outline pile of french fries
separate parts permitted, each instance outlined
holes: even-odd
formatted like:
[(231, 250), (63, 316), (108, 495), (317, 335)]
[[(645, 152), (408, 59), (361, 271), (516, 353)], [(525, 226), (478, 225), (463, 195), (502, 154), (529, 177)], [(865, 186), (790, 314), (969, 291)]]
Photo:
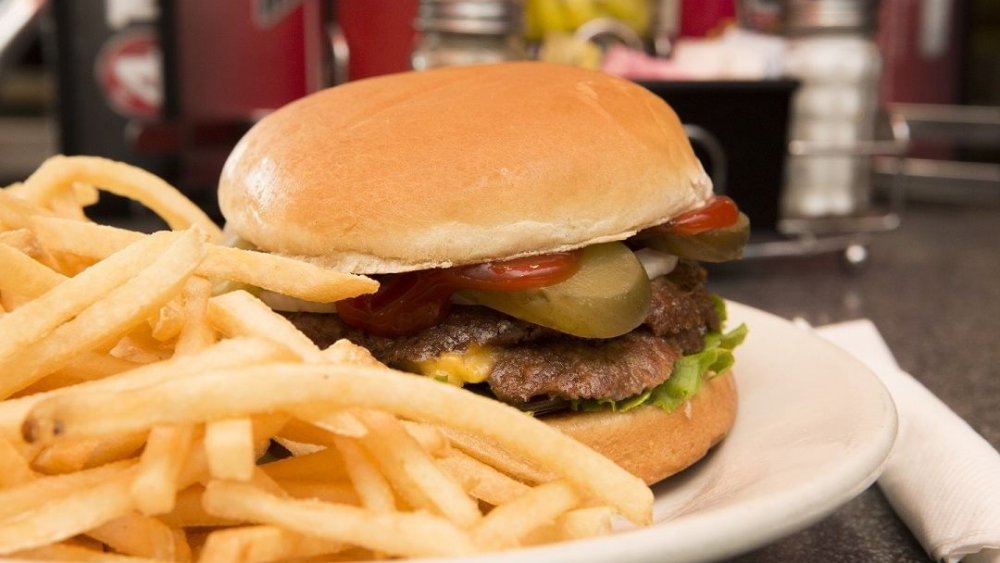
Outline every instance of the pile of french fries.
[[(285, 257), (221, 246), (222, 232), (199, 209), (161, 179), (128, 165), (91, 157), (55, 157), (23, 182), (0, 190), (0, 556), (26, 559), (204, 561), (347, 560), (389, 557), (452, 556), (607, 534), (617, 514), (641, 525), (651, 520), (652, 493), (642, 482), (603, 457), (532, 417), (494, 401), (446, 384), (387, 369), (363, 349), (344, 341), (322, 350), (248, 291), (218, 291), (239, 283), (309, 301), (330, 302), (376, 290), (377, 284), (368, 278), (334, 272)], [(172, 230), (145, 234), (92, 223), (83, 210), (98, 200), (99, 189), (130, 198), (154, 210)]]

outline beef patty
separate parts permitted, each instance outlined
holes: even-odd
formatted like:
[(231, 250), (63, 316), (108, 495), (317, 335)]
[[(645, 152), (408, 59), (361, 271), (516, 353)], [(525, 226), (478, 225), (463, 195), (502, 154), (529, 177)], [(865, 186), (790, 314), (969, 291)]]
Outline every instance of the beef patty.
[(320, 346), (325, 347), (344, 337), (369, 349), (375, 357), (388, 365), (403, 369), (415, 362), (431, 359), (448, 352), (464, 352), (470, 345), (489, 346), (494, 352), (495, 363), (486, 381), (494, 395), (507, 403), (520, 404), (538, 397), (569, 399), (605, 399), (620, 400), (637, 395), (665, 381), (680, 356), (701, 350), (705, 333), (719, 330), (719, 321), (710, 295), (705, 286), (705, 270), (693, 262), (682, 261), (672, 273), (652, 280), (652, 305), (642, 326), (627, 334), (609, 339), (588, 339), (575, 337), (510, 317), (487, 308), (475, 306), (455, 306), (441, 323), (413, 335), (393, 338), (376, 336), (345, 324), (336, 315), (309, 313), (284, 313), (294, 324)]

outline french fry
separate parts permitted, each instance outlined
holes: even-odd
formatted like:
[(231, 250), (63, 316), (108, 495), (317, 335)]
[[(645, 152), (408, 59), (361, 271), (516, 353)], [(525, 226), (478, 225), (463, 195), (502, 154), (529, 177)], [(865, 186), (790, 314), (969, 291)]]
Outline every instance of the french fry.
[[(206, 483), (209, 479), (209, 473), (207, 457), (204, 450), (204, 436), (200, 435), (192, 441), (192, 442), (177, 477), (175, 490), (183, 490), (197, 483)], [(203, 428), (198, 426), (197, 431)]]
[(346, 544), (314, 538), (273, 526), (248, 526), (211, 532), (202, 550), (199, 563), (247, 563), (273, 561), (294, 558), (305, 558), (337, 553), (346, 549)]
[(92, 185), (85, 182), (74, 181), (72, 185), (72, 191), (77, 204), (81, 209), (98, 203), (100, 197), (99, 190)]
[(138, 201), (161, 217), (174, 229), (181, 230), (196, 225), (213, 240), (221, 240), (221, 231), (209, 217), (177, 190), (155, 175), (127, 164), (96, 157), (75, 156), (71, 157), (56, 156), (48, 159), (28, 178), (18, 190), (18, 195), (37, 205), (43, 205), (51, 199), (53, 194), (73, 188), (74, 184), (83, 183), (99, 187), (114, 194)]
[(22, 186), (17, 189), (7, 188), (0, 191), (0, 223), (5, 229), (10, 230), (29, 227), (33, 216), (42, 215), (52, 215), (49, 211), (24, 199), (20, 194)]
[(89, 561), (115, 563), (155, 563), (150, 559), (114, 554), (101, 550), (64, 543), (58, 543), (51, 545), (43, 546), (11, 553), (10, 558), (14, 560), (73, 561)]
[(210, 300), (208, 308), (209, 319), (217, 329), (228, 336), (256, 336), (278, 341), (297, 353), (305, 361), (319, 362), (322, 358), (321, 352), (312, 341), (296, 328), (290, 321), (271, 310), (268, 306), (246, 291), (238, 290), (215, 297)]
[(78, 183), (74, 183), (66, 189), (53, 192), (47, 202), (47, 208), (51, 210), (55, 216), (81, 221), (88, 221), (77, 194), (85, 188), (77, 189)]
[[(332, 446), (336, 437), (334, 433), (304, 421), (298, 418), (293, 418), (279, 431), (278, 437), (301, 443), (305, 443), (318, 445), (326, 447)], [(361, 425), (361, 436), (368, 431)]]
[(467, 528), (476, 524), (482, 516), (475, 501), (465, 493), (459, 484), (438, 468), (430, 457), (406, 431), (395, 417), (383, 412), (359, 411), (358, 416), (371, 432), (359, 440), (360, 444), (376, 461), (393, 487), (410, 506), (432, 510), (444, 516), (460, 527)]
[(290, 479), (313, 479), (329, 481), (345, 481), (348, 477), (344, 461), (336, 449), (330, 448), (311, 454), (292, 457), (265, 464), (259, 467), (273, 479), (280, 481)]
[(70, 376), (81, 381), (89, 381), (99, 379), (118, 374), (137, 368), (140, 364), (112, 356), (108, 354), (93, 352), (83, 352), (73, 359), (72, 363), (52, 374), (64, 372), (65, 375)]
[(226, 480), (243, 481), (249, 481), (253, 474), (255, 457), (253, 444), (252, 425), (249, 418), (233, 418), (207, 422), (204, 442), (210, 475), (214, 478)]
[(145, 441), (145, 433), (134, 433), (115, 436), (103, 439), (84, 440), (71, 443), (56, 444), (40, 452), (32, 462), (32, 467), (41, 473), (50, 474), (66, 473), (86, 468), (96, 467), (109, 463), (125, 459), (140, 449)]
[(30, 229), (24, 228), (5, 231), (0, 231), (0, 245), (12, 247), (20, 252), (33, 258), (37, 258), (43, 253), (43, 249)]
[(476, 544), (490, 550), (494, 550), (519, 546), (524, 537), (534, 530), (554, 521), (558, 515), (576, 506), (580, 500), (573, 488), (563, 481), (553, 481), (536, 487), (514, 500), (494, 508), (473, 531), (473, 538)]
[(179, 475), (196, 433), (193, 425), (179, 425), (177, 426), (158, 426), (151, 430), (130, 490), (134, 503), (139, 511), (148, 515), (164, 514), (173, 510)]
[(369, 350), (353, 343), (346, 339), (340, 339), (322, 351), (326, 362), (337, 364), (362, 365), (370, 367), (386, 367), (373, 356)]
[(215, 481), (207, 486), (203, 499), (206, 511), (220, 516), (279, 526), (285, 529), (337, 542), (349, 543), (394, 555), (407, 556), (440, 556), (469, 554), (473, 550), (467, 535), (444, 519), (421, 513), (374, 513), (361, 508), (307, 500), (282, 499), (245, 484)]
[(306, 442), (300, 442), (284, 437), (279, 434), (273, 437), (273, 441), (275, 442), (294, 457), (298, 457), (306, 455), (315, 454), (328, 448), (324, 446)]
[(61, 444), (55, 444), (45, 448), (36, 455), (32, 461), (32, 469), (46, 475), (53, 475), (71, 473), (82, 469), (101, 441), (93, 438)]
[(129, 332), (110, 348), (108, 352), (112, 356), (136, 363), (147, 364), (169, 359), (173, 354), (172, 347), (153, 337), (148, 322), (140, 322)]
[[(314, 499), (326, 502), (358, 506), (362, 505), (354, 485), (348, 482), (340, 482), (305, 480), (290, 480), (278, 481), (277, 483), (284, 492), (291, 497), (303, 499)], [(372, 509), (370, 506), (364, 507)]]
[(0, 320), (0, 358), (8, 357), (25, 346), (41, 338), (138, 274), (140, 270), (146, 267), (176, 239), (176, 234), (164, 233), (140, 241), (105, 260), (99, 265), (63, 283), (54, 284), (44, 295), (38, 293), (39, 298)]
[(11, 246), (0, 244), (0, 263), (4, 264), (4, 268), (0, 269), (0, 290), (13, 292), (26, 297), (38, 297), (49, 291), (65, 281), (66, 277)]
[(140, 364), (99, 352), (84, 352), (73, 359), (72, 363), (63, 368), (55, 371), (15, 394), (11, 397), (18, 397), (51, 391), (64, 387), (98, 379), (125, 372), (140, 366)]
[(527, 493), (530, 488), (523, 483), (515, 480), (486, 464), (456, 449), (452, 449), (448, 454), (436, 461), (440, 467), (462, 485), (465, 490), (473, 497), (495, 506), (509, 502)]
[(283, 427), (292, 419), (291, 415), (281, 412), (258, 414), (250, 417), (252, 425), (251, 431), (253, 448), (254, 460), (260, 459), (267, 453), (271, 446), (272, 440)]
[(0, 521), (0, 555), (8, 555), (17, 551), (34, 548), (73, 537), (127, 514), (133, 508), (128, 490), (132, 474), (129, 469), (115, 476), (90, 487), (77, 490), (43, 504), (34, 505), (16, 518)]
[(113, 399), (97, 394), (69, 398), (53, 397), (37, 404), (23, 426), (27, 442), (49, 443), (57, 438), (96, 436), (116, 432), (139, 431), (159, 423), (193, 422), (223, 418), (239, 413), (284, 410), (294, 412), (296, 406), (325, 404), (384, 410), (409, 419), (451, 426), (485, 437), (566, 480), (586, 494), (618, 509), (624, 516), (639, 524), (651, 522), (653, 494), (640, 480), (606, 458), (551, 427), (499, 402), (424, 378), (382, 369), (353, 366), (273, 364), (205, 374), (189, 381), (167, 381), (155, 386), (120, 393)]
[(79, 264), (81, 260), (90, 263), (91, 259), (82, 259), (66, 255), (57, 255), (41, 244), (32, 230), (28, 228), (20, 228), (15, 230), (5, 231), (0, 231), (0, 244), (14, 248), (42, 264), (62, 274), (76, 274), (79, 270)]
[(5, 521), (20, 514), (28, 512), (33, 506), (51, 503), (69, 494), (74, 490), (91, 488), (101, 483), (118, 478), (134, 465), (134, 461), (124, 461), (96, 468), (59, 476), (43, 476), (16, 486), (0, 490), (0, 521)]
[(0, 490), (7, 489), (31, 481), (35, 478), (35, 473), (30, 467), (28, 461), (21, 455), (20, 451), (11, 444), (7, 439), (0, 437)]
[(209, 324), (207, 317), (208, 302), (212, 291), (211, 283), (206, 279), (195, 276), (188, 279), (183, 291), (183, 320), (175, 347), (175, 354), (190, 354), (201, 350), (213, 344), (216, 340), (215, 333)]
[(539, 468), (527, 462), (523, 459), (511, 455), (497, 444), (481, 437), (455, 428), (440, 426), (439, 430), (445, 435), (453, 447), (521, 482), (529, 484), (539, 484), (551, 481), (557, 478), (552, 473)]
[[(183, 306), (178, 299), (173, 299), (160, 308), (154, 316), (149, 321), (152, 337), (161, 342), (168, 342), (178, 336), (184, 324), (185, 320)], [(191, 277), (185, 286), (187, 288), (191, 281), (198, 278)]]
[[(281, 294), (309, 301), (328, 303), (376, 291), (378, 283), (368, 277), (338, 272), (295, 259), (273, 254), (209, 244), (205, 261), (198, 267), (197, 274), (207, 278), (228, 280), (259, 287)], [(32, 221), (34, 233), (47, 248), (95, 259), (102, 259), (144, 237), (141, 233), (113, 227), (58, 218), (35, 216)]]
[(279, 485), (277, 481), (272, 478), (265, 472), (258, 467), (255, 467), (249, 484), (255, 488), (269, 494), (284, 498), (289, 496), (285, 490)]
[(421, 447), (431, 455), (437, 457), (447, 455), (451, 449), (449, 442), (440, 429), (432, 425), (406, 420), (402, 420), (401, 422), (406, 431), (421, 445)]
[(553, 524), (536, 529), (526, 536), (523, 543), (530, 545), (549, 543), (577, 539), (596, 537), (609, 534), (612, 530), (614, 511), (611, 507), (603, 506), (597, 506), (571, 510), (559, 516)]
[(205, 511), (202, 502), (202, 498), (205, 488), (200, 485), (194, 485), (179, 492), (176, 497), (176, 501), (172, 510), (157, 517), (162, 522), (174, 528), (199, 528), (232, 526), (238, 524), (239, 520), (212, 515)]
[(11, 398), (18, 398), (44, 392), (55, 390), (61, 388), (78, 384), (85, 380), (75, 377), (65, 370), (58, 370), (42, 378), (30, 385), (11, 395)]
[(91, 468), (118, 461), (123, 460), (130, 457), (141, 449), (146, 440), (146, 434), (143, 433), (119, 435), (100, 441), (87, 460), (83, 467), (86, 468)]
[[(317, 415), (309, 415), (307, 421), (311, 425), (333, 437), (342, 436), (340, 437), (359, 438), (365, 436), (368, 431), (364, 424), (360, 422), (356, 416), (350, 411), (337, 411), (333, 412), (327, 412)], [(333, 442), (319, 442), (330, 446)]]
[(3, 308), (5, 312), (15, 310), (31, 300), (10, 291), (0, 291), (0, 308)]
[(375, 464), (357, 443), (347, 438), (337, 437), (335, 441), (335, 446), (344, 460), (348, 476), (356, 491), (362, 506), (374, 512), (390, 512), (396, 509), (395, 499), (390, 484), (380, 472)]
[(175, 555), (174, 560), (183, 563), (190, 563), (193, 559), (193, 553), (191, 545), (188, 540), (186, 531), (181, 529), (171, 529), (174, 541), (174, 551)]
[[(192, 442), (190, 450), (178, 475), (176, 490), (182, 490), (194, 484), (207, 482), (210, 478), (209, 464), (203, 437)], [(286, 418), (282, 415), (265, 415), (254, 417), (254, 435), (262, 430), (269, 433), (280, 424), (276, 424)], [(250, 482), (261, 488), (275, 492), (281, 492), (281, 488), (267, 475), (258, 467), (254, 467)]]
[[(89, 258), (102, 260), (149, 235), (144, 233), (128, 229), (52, 216), (51, 214), (35, 214), (30, 216), (26, 223), (36, 235), (44, 247), (60, 252)], [(89, 240), (82, 241), (76, 238), (81, 236), (90, 237)]]
[(278, 360), (290, 360), (296, 357), (284, 347), (270, 341), (247, 338), (237, 338), (223, 341), (195, 355), (181, 357), (151, 365), (72, 387), (6, 401), (0, 402), (0, 432), (17, 444), (21, 442), (21, 424), (33, 405), (47, 398), (75, 393), (98, 392), (114, 393), (155, 384), (170, 379), (182, 379), (198, 375), (205, 371), (258, 364)]
[(105, 523), (87, 532), (87, 535), (109, 546), (120, 553), (163, 561), (170, 561), (184, 559), (190, 560), (190, 553), (178, 553), (178, 543), (171, 528), (155, 518), (134, 513), (125, 515)]
[[(74, 318), (58, 327), (43, 339), (26, 347), (5, 360), (0, 360), (0, 370), (10, 375), (0, 385), (0, 396), (7, 396), (69, 363), (75, 354), (89, 350), (103, 342), (120, 336), (141, 322), (179, 290), (180, 286), (201, 258), (203, 250), (193, 231), (178, 240), (147, 268), (133, 278), (111, 292), (102, 300), (89, 306)], [(1, 320), (9, 320), (14, 314)], [(58, 288), (47, 295), (58, 292)], [(28, 309), (29, 305), (17, 311)], [(42, 301), (44, 297), (31, 303)]]
[(198, 273), (210, 278), (225, 279), (255, 286), (300, 299), (322, 303), (330, 303), (351, 297), (374, 292), (378, 287), (378, 283), (368, 277), (343, 273), (323, 268), (303, 261), (272, 254), (213, 245), (209, 250), (209, 257)]

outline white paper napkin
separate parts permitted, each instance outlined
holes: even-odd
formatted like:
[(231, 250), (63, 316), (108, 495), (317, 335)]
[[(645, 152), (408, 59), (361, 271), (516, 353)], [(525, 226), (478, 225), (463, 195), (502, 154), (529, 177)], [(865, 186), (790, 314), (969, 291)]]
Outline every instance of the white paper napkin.
[(856, 356), (878, 375), (896, 402), (899, 420), (898, 437), (878, 484), (900, 517), (934, 559), (950, 563), (972, 554), (966, 561), (987, 562), (1000, 560), (1000, 454), (956, 414), (914, 378), (901, 370), (874, 324), (866, 319), (816, 328), (818, 334)]

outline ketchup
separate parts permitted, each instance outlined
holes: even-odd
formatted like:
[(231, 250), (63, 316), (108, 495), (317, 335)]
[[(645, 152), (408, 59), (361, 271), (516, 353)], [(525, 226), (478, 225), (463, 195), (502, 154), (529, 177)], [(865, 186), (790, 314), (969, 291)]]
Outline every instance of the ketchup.
[(724, 196), (713, 196), (706, 205), (701, 208), (684, 213), (653, 229), (687, 235), (695, 235), (707, 231), (727, 227), (737, 223), (739, 216), (739, 209), (731, 198)]
[(450, 311), (450, 300), (455, 291), (462, 289), (497, 291), (518, 291), (555, 285), (571, 277), (579, 267), (579, 250), (450, 268), (388, 275), (381, 278), (379, 290), (375, 293), (337, 302), (337, 313), (345, 323), (379, 336), (397, 337), (415, 333), (439, 323)]

